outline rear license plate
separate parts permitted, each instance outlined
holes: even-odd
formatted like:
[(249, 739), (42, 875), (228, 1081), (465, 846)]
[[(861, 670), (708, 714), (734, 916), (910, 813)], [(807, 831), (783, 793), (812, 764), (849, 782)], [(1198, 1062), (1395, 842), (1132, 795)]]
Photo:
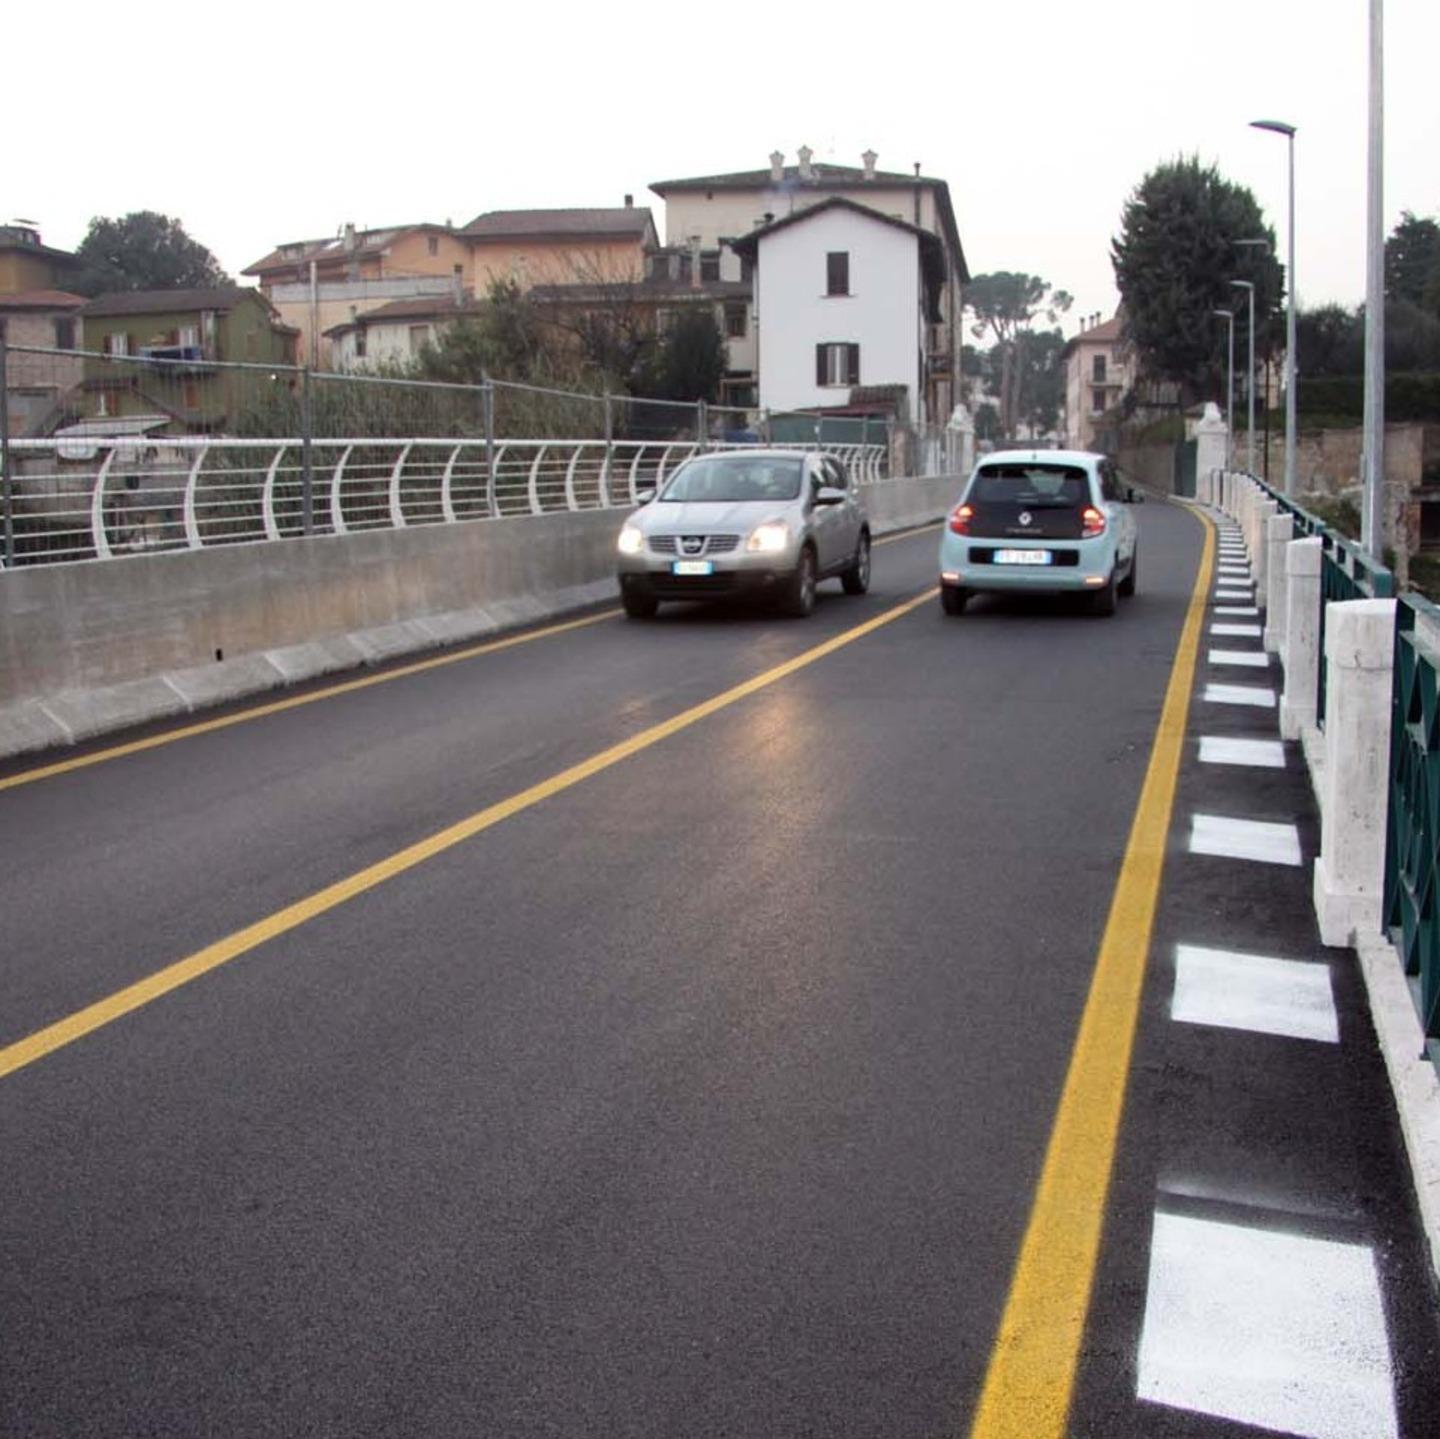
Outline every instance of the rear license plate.
[(714, 567), (712, 562), (707, 560), (677, 560), (672, 562), (671, 573), (677, 576), (708, 576), (714, 574)]
[(1028, 565), (1043, 566), (1052, 564), (1052, 552), (1041, 549), (996, 549), (992, 562), (998, 565)]

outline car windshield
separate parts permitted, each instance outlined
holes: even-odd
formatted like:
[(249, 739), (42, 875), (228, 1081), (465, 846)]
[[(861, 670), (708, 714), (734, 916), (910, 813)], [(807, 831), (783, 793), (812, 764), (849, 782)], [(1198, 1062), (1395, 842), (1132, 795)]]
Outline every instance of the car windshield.
[(687, 502), (784, 501), (796, 499), (800, 495), (804, 461), (800, 456), (765, 457), (750, 455), (726, 455), (700, 458), (687, 462), (675, 475), (658, 498), (660, 502)]
[(1079, 467), (1049, 463), (995, 465), (984, 468), (977, 475), (970, 498), (972, 503), (1006, 503), (1039, 507), (1080, 506), (1089, 499), (1086, 471)]

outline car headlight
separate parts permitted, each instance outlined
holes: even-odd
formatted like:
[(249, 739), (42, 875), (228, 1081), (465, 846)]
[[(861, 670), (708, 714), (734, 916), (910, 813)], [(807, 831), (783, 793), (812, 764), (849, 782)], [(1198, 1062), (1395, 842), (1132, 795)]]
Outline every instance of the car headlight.
[(772, 553), (784, 550), (789, 542), (790, 532), (786, 523), (779, 520), (771, 520), (758, 525), (751, 533), (747, 539), (745, 547), (748, 553)]
[(618, 549), (621, 554), (634, 555), (641, 553), (644, 547), (645, 539), (643, 531), (637, 526), (628, 523), (623, 526), (618, 538)]

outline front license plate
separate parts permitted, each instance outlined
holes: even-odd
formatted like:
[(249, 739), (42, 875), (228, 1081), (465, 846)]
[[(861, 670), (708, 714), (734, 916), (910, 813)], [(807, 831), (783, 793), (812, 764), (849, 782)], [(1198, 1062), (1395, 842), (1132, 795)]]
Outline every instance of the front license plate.
[(672, 563), (672, 574), (679, 576), (708, 576), (714, 574), (714, 567), (712, 562), (707, 560), (677, 560)]
[(1033, 565), (1044, 566), (1052, 563), (1052, 552), (1041, 549), (997, 549), (993, 558), (994, 564), (1015, 565)]

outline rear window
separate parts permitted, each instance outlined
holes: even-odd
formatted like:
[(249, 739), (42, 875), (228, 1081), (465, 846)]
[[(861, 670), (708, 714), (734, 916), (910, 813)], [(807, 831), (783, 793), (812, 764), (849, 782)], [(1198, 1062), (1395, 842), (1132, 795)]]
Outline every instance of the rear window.
[(978, 473), (968, 499), (973, 503), (1007, 503), (1034, 506), (1081, 506), (1089, 501), (1088, 474), (1083, 468), (1067, 465), (1034, 463), (986, 466)]

